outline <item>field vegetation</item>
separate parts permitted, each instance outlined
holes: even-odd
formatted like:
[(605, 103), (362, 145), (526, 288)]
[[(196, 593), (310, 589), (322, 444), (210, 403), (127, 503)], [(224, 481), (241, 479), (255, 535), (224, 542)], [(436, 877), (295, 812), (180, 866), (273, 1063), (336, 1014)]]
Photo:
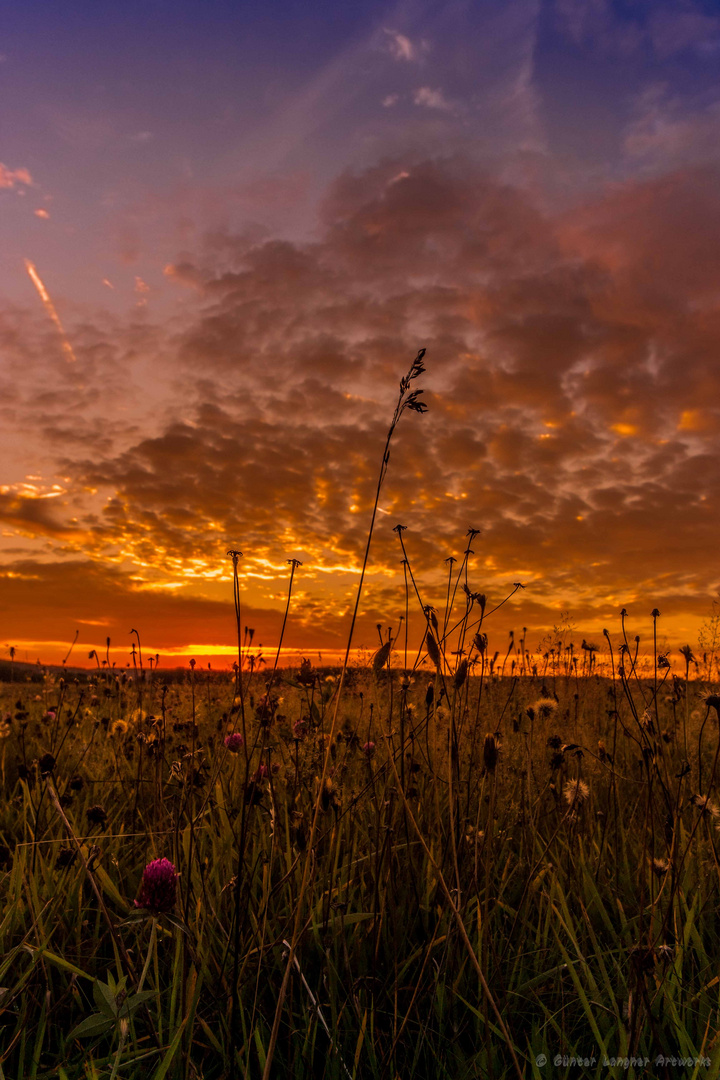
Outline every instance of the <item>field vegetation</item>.
[[(480, 1078), (566, 1076), (717, 1076), (720, 1068), (718, 719), (720, 700), (711, 683), (689, 678), (696, 662), (689, 647), (675, 668), (657, 644), (658, 611), (650, 616), (653, 647), (649, 668), (640, 670), (637, 644), (620, 615), (620, 647), (606, 640), (607, 673), (598, 674), (595, 645), (574, 652), (563, 639), (535, 659), (522, 646), (491, 657), (485, 628), (493, 605), (468, 579), (469, 547), (449, 572), (446, 605), (436, 612), (424, 602), (407, 565), (407, 598), (423, 610), (427, 628), (418, 656), (408, 656), (402, 634), (380, 627), (379, 648), (366, 668), (254, 668), (243, 645), (237, 552), (232, 551), (239, 655), (235, 672), (216, 675), (192, 665), (173, 682), (143, 663), (139, 640), (135, 668), (123, 673), (102, 665), (78, 675), (49, 673), (36, 683), (14, 668), (0, 695), (0, 1065), (6, 1078), (320, 1078)], [(382, 463), (378, 494), (389, 458), (390, 438), (404, 408), (421, 404), (409, 384), (423, 369), (420, 355), (403, 382)]]

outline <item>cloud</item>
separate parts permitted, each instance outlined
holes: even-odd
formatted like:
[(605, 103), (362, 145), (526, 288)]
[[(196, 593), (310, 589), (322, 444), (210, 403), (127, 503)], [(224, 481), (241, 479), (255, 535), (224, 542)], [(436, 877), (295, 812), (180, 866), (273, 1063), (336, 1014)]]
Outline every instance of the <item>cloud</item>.
[(385, 34), (389, 37), (388, 47), (394, 58), (398, 60), (411, 61), (416, 58), (417, 50), (408, 37), (396, 31), (389, 29), (385, 29)]
[(558, 26), (577, 45), (608, 54), (632, 55), (647, 42), (647, 30), (639, 14), (631, 9), (621, 11), (609, 0), (555, 0), (554, 8)]
[(720, 52), (720, 16), (707, 14), (697, 5), (689, 3), (685, 5), (670, 5), (662, 6), (653, 11), (649, 18), (649, 30), (652, 43), (659, 57), (663, 59), (688, 49), (699, 55), (712, 56)]
[(28, 186), (34, 186), (34, 182), (30, 174), (29, 170), (25, 168), (11, 169), (0, 162), (0, 189), (12, 189), (19, 185)]
[(720, 99), (715, 91), (710, 97), (705, 92), (698, 101), (670, 91), (668, 84), (655, 82), (646, 86), (633, 102), (632, 114), (623, 131), (623, 148), (636, 173), (641, 169), (647, 172), (664, 173), (673, 168), (687, 168), (693, 163), (720, 160)]
[(424, 86), (417, 89), (414, 94), (413, 98), (415, 105), (443, 111), (451, 111), (453, 107), (452, 103), (448, 101), (443, 92), (440, 88), (434, 89), (428, 86)]
[[(350, 610), (397, 383), (419, 346), (427, 346), (426, 416), (404, 415), (393, 441), (360, 626), (366, 636), (402, 608), (402, 579), (395, 523), (407, 524), (406, 545), (425, 602), (442, 603), (446, 557), (463, 551), (468, 526), (480, 528), (469, 570), (473, 585), (499, 600), (514, 580), (527, 584), (520, 607), (508, 608), (508, 619), (549, 626), (561, 608), (602, 627), (622, 605), (658, 606), (678, 619), (698, 618), (720, 581), (713, 554), (720, 502), (716, 465), (720, 427), (720, 378), (715, 360), (720, 339), (720, 265), (714, 241), (720, 227), (720, 174), (713, 164), (619, 183), (569, 212), (548, 214), (529, 195), (463, 156), (440, 159), (397, 158), (339, 176), (328, 191), (315, 238), (296, 242), (218, 232), (165, 271), (169, 282), (193, 286), (182, 294), (183, 311), (164, 332), (147, 330), (144, 338), (87, 325), (78, 340), (76, 436), (49, 437), (65, 495), (42, 513), (13, 497), (5, 519), (22, 536), (35, 529), (49, 556), (132, 570), (137, 590), (172, 582), (186, 599), (215, 600), (228, 594), (227, 548), (242, 549), (241, 579), (247, 602), (271, 624), (283, 604), (287, 558), (302, 559), (293, 632), (338, 643)], [(137, 403), (131, 431), (124, 391), (104, 385), (104, 371), (118, 368), (118, 349), (132, 357)], [(17, 413), (58, 432), (67, 391), (58, 383), (53, 401), (23, 404)], [(145, 376), (138, 356), (165, 357), (162, 379), (148, 363)], [(103, 425), (103, 406), (119, 406)], [(99, 375), (86, 377), (92, 357)]]
[(416, 61), (429, 51), (429, 43), (425, 40), (412, 41), (409, 37), (395, 30), (385, 28), (384, 33), (387, 38), (386, 45), (393, 58), (399, 61), (410, 62)]

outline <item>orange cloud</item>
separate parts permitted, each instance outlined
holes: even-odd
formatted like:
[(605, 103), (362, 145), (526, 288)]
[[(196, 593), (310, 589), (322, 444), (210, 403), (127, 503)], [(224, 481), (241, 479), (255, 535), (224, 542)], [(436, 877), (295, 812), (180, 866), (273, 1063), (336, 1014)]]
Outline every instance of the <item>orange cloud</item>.
[(0, 189), (12, 189), (19, 185), (28, 186), (33, 186), (34, 183), (29, 171), (25, 168), (11, 169), (0, 162)]
[[(480, 528), (470, 566), (471, 585), (501, 600), (514, 580), (529, 587), (502, 618), (540, 629), (568, 608), (597, 635), (623, 605), (658, 606), (678, 626), (696, 624), (720, 583), (714, 555), (718, 522), (717, 429), (720, 263), (712, 243), (720, 217), (718, 173), (708, 168), (623, 184), (568, 214), (548, 215), (527, 196), (466, 159), (424, 161), (403, 158), (338, 178), (324, 202), (321, 230), (312, 242), (257, 240), (224, 232), (177, 261), (165, 274), (194, 286), (169, 334), (141, 339), (139, 328), (83, 330), (81, 363), (95, 365), (68, 427), (63, 392), (43, 406), (51, 448), (69, 494), (53, 518), (37, 517), (37, 533), (56, 558), (84, 558), (87, 566), (133, 567), (137, 580), (121, 587), (149, 612), (162, 597), (162, 618), (191, 617), (189, 602), (227, 603), (229, 546), (246, 552), (240, 572), (245, 598), (269, 635), (284, 601), (286, 558), (301, 558), (292, 642), (338, 643), (346, 626), (398, 377), (419, 345), (427, 346), (426, 417), (404, 416), (393, 445), (372, 554), (362, 625), (371, 638), (374, 621), (390, 622), (403, 609), (402, 578), (395, 523), (407, 524), (406, 543), (425, 603), (443, 604), (447, 556), (461, 554), (468, 525)], [(153, 380), (139, 374), (133, 419), (104, 419), (110, 401), (130, 390), (103, 393), (107, 380), (132, 371), (139, 355), (153, 357)], [(88, 620), (113, 614), (117, 591), (94, 599), (78, 616)], [(68, 537), (53, 532), (63, 514), (78, 518)], [(202, 624), (210, 642), (223, 643), (212, 620)], [(35, 510), (22, 506), (23, 528), (32, 529)], [(182, 627), (185, 641), (201, 642), (197, 629)], [(21, 577), (19, 590), (38, 587)]]

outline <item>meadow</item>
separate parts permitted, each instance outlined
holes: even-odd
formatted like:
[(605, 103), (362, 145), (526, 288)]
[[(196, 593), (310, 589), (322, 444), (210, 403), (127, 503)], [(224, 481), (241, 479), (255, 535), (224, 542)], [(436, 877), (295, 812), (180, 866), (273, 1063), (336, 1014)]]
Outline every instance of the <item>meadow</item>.
[[(305, 666), (275, 676), (245, 675), (241, 710), (236, 677), (189, 670), (183, 682), (147, 684), (107, 670), (72, 681), (47, 675), (42, 686), (17, 682), (3, 685), (2, 802), (0, 822), (2, 1067), (7, 1077), (262, 1076), (293, 933), (298, 933), (274, 1050), (273, 1075), (331, 1077), (633, 1075), (633, 1069), (601, 1067), (602, 1058), (709, 1058), (717, 1074), (718, 908), (717, 704), (699, 683), (666, 678), (656, 696), (652, 680), (546, 678), (410, 673), (400, 668), (348, 669), (336, 733), (328, 743), (340, 674)], [(146, 864), (165, 857), (178, 871), (177, 894), (154, 911), (134, 906)], [(550, 1065), (557, 1056), (598, 1059), (588, 1071)], [(321, 783), (325, 752), (332, 763)]]
[[(652, 613), (653, 654), (644, 668), (622, 618), (620, 647), (606, 640), (606, 666), (600, 675), (594, 646), (575, 651), (566, 642), (536, 658), (526, 655), (524, 640), (503, 658), (489, 652), (487, 599), (468, 583), (468, 553), (450, 573), (445, 610), (424, 606), (409, 567), (406, 608), (414, 588), (427, 628), (416, 659), (380, 628), (379, 649), (363, 668), (258, 667), (242, 644), (237, 552), (231, 552), (239, 648), (236, 672), (215, 674), (191, 664), (179, 679), (137, 666), (121, 673), (109, 666), (32, 681), (13, 668), (0, 693), (0, 1067), (7, 1078), (141, 1078), (373, 1078), (718, 1076), (720, 1057), (718, 731), (720, 700), (710, 682), (689, 678), (692, 652), (673, 664), (657, 647), (657, 612)], [(402, 384), (380, 471), (379, 494), (395, 426), (405, 408), (421, 405), (409, 382), (422, 371), (421, 353)]]

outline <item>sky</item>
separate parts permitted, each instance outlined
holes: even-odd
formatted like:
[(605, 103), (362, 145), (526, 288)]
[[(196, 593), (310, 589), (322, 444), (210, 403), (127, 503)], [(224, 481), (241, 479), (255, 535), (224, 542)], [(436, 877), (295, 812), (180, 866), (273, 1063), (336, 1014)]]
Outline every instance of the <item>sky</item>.
[[(467, 582), (493, 605), (524, 584), (485, 626), (501, 650), (511, 628), (535, 649), (557, 625), (574, 625), (577, 642), (619, 632), (621, 607), (645, 642), (657, 608), (663, 648), (694, 645), (720, 589), (717, 540), (720, 523), (720, 3), (695, 0), (482, 0), (331, 3), (152, 0), (62, 5), (31, 0), (5, 11), (0, 39), (0, 653), (57, 663), (79, 631), (74, 657), (83, 662), (110, 637), (116, 662), (126, 664), (134, 630), (163, 663), (231, 663), (235, 636), (230, 549), (238, 550), (243, 620), (270, 657), (279, 637), (293, 559), (298, 559), (284, 644), (287, 657), (335, 655), (347, 639), (385, 439), (402, 375), (425, 347), (424, 414), (404, 413), (394, 435), (353, 644), (373, 650), (379, 624), (397, 632), (406, 597), (398, 523), (423, 603), (444, 608), (451, 555), (460, 567), (473, 528)], [(423, 621), (414, 602), (410, 640)]]

